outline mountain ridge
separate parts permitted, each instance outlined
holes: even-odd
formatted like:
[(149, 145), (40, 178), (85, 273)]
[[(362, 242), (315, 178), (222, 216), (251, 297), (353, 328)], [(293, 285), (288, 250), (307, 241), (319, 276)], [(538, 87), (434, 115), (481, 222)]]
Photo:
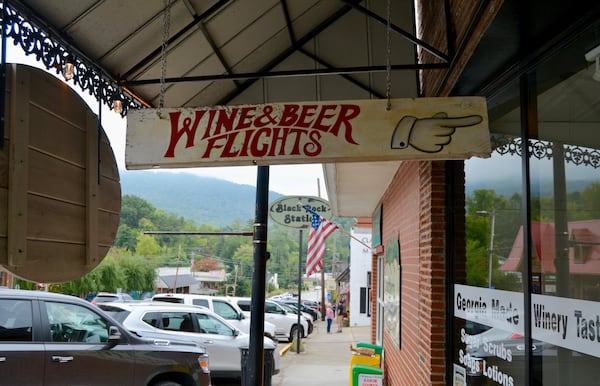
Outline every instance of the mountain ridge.
[[(214, 177), (201, 176), (190, 173), (180, 172), (174, 173), (168, 172), (120, 170), (121, 195), (135, 195), (147, 201), (157, 208), (167, 212), (193, 221), (198, 225), (206, 224), (221, 227), (228, 226), (238, 220), (244, 223), (255, 217), (256, 195), (256, 187), (249, 185), (239, 184)], [(269, 191), (269, 203), (283, 195), (277, 192)]]

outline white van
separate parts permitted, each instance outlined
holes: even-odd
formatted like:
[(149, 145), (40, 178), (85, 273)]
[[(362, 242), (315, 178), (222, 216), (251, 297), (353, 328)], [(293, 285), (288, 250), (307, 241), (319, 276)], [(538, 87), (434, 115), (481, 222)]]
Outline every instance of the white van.
[[(206, 295), (192, 294), (168, 293), (166, 294), (157, 294), (152, 297), (152, 301), (159, 301), (182, 304), (200, 306), (207, 308), (218, 315), (225, 319), (236, 328), (241, 331), (246, 333), (250, 333), (250, 320), (238, 305), (227, 298)], [(274, 340), (276, 336), (276, 326), (270, 322), (264, 321), (264, 335)]]

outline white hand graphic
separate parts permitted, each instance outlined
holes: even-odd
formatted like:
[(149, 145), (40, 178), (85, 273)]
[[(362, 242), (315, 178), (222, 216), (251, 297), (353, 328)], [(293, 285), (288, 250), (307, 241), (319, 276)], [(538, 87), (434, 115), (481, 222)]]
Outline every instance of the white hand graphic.
[(453, 117), (449, 118), (446, 113), (441, 112), (430, 118), (418, 118), (411, 116), (404, 116), (398, 123), (395, 128), (392, 136), (391, 145), (391, 149), (406, 149), (409, 145), (418, 150), (427, 153), (436, 153), (441, 151), (445, 145), (449, 144), (457, 127), (465, 127), (477, 125), (482, 122), (483, 118), (478, 115), (473, 115), (461, 117)]

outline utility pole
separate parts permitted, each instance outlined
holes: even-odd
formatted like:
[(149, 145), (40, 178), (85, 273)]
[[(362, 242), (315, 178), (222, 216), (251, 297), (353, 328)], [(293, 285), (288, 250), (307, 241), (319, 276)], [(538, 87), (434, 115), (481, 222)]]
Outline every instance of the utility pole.
[(178, 254), (176, 270), (175, 277), (173, 285), (173, 289), (174, 293), (177, 293), (177, 286), (178, 274), (181, 256), (181, 244), (179, 244), (178, 249)]
[(237, 283), (238, 271), (238, 266), (236, 263), (234, 266), (235, 271), (235, 275), (233, 289), (233, 295), (235, 298), (236, 294)]
[(495, 208), (492, 209), (491, 220), (491, 227), (490, 244), (489, 248), (488, 267), (488, 288), (492, 288), (492, 280), (493, 258), (493, 251), (494, 241), (495, 227), (495, 223), (496, 213)]

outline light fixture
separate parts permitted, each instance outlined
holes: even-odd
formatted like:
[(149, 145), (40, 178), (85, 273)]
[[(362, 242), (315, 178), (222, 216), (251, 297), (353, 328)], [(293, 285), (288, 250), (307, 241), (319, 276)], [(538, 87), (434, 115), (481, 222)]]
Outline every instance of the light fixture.
[(594, 62), (595, 60), (595, 70), (592, 76), (592, 78), (596, 81), (600, 82), (600, 45), (599, 45), (585, 54), (585, 59), (589, 62)]
[(63, 76), (67, 81), (73, 78), (74, 77), (75, 69), (75, 65), (74, 58), (70, 55), (69, 54), (66, 58), (64, 63), (62, 67), (62, 72)]
[(121, 96), (119, 91), (115, 91), (111, 98), (111, 108), (115, 113), (120, 114), (122, 113), (123, 109), (123, 99)]

